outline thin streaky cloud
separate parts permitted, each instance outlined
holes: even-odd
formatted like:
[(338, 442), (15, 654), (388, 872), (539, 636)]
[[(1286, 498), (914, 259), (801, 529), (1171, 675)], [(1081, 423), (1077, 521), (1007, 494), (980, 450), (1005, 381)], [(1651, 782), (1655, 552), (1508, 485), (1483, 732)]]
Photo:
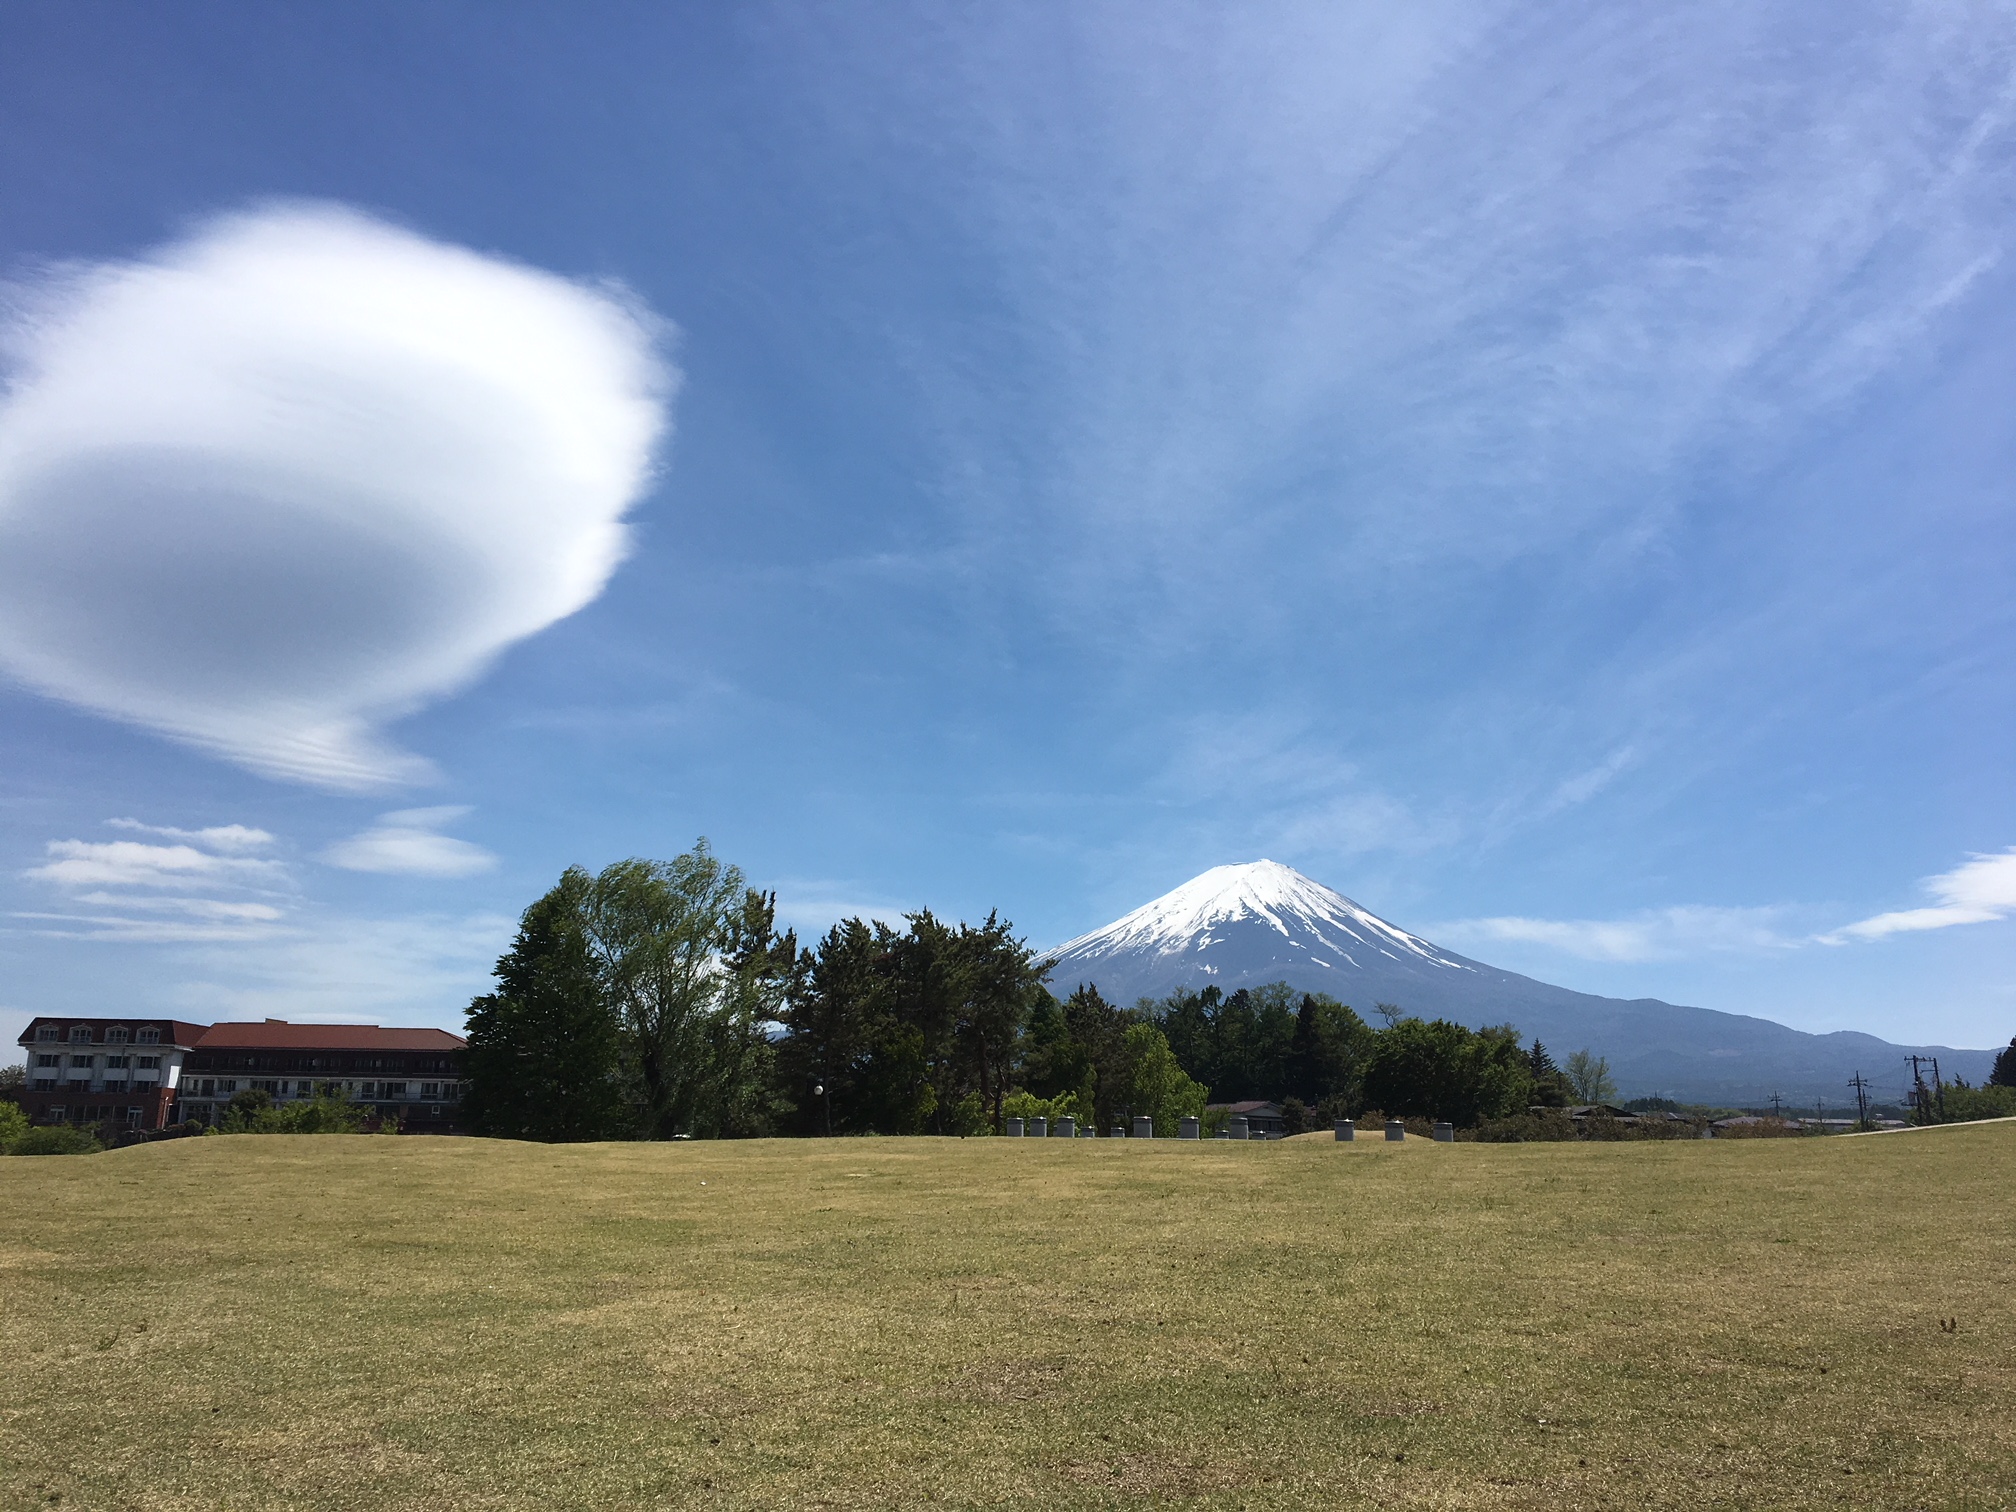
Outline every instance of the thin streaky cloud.
[(1970, 860), (1948, 872), (1924, 880), (1921, 887), (1939, 901), (1930, 906), (1883, 913), (1846, 926), (1819, 937), (1822, 943), (1833, 944), (1880, 939), (1894, 934), (1921, 932), (1996, 921), (2016, 914), (2016, 846), (2002, 853), (1974, 855)]
[(107, 827), (149, 834), (199, 845), (207, 849), (229, 853), (238, 853), (271, 847), (276, 837), (262, 829), (235, 824), (193, 830), (169, 826), (150, 825), (132, 818), (114, 818), (105, 821)]
[(224, 882), (270, 885), (284, 884), (289, 876), (283, 864), (270, 860), (237, 856), (222, 856), (185, 844), (157, 845), (134, 841), (96, 842), (68, 839), (47, 842), (45, 849), (51, 859), (24, 872), (28, 878), (65, 887), (98, 886), (173, 888), (199, 887)]

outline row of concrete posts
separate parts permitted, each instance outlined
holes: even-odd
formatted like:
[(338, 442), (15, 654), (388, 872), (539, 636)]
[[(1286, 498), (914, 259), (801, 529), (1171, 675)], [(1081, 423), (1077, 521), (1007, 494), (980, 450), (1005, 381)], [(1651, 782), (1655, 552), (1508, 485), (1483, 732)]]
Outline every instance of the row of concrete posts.
[[(1052, 1120), (1040, 1117), (1028, 1120), (1012, 1117), (1005, 1120), (1005, 1137), (1056, 1138), (1096, 1138), (1096, 1131), (1089, 1127), (1080, 1129), (1074, 1116), (1065, 1116)], [(1270, 1138), (1265, 1132), (1252, 1129), (1246, 1116), (1234, 1116), (1216, 1139), (1249, 1140)], [(1201, 1120), (1193, 1115), (1181, 1119), (1177, 1139), (1196, 1140), (1201, 1139)], [(1341, 1143), (1356, 1140), (1356, 1120), (1341, 1119), (1334, 1122), (1334, 1138)], [(1155, 1137), (1152, 1117), (1136, 1116), (1130, 1136), (1141, 1140)], [(1403, 1121), (1389, 1118), (1384, 1127), (1385, 1140), (1399, 1143), (1407, 1138)], [(1432, 1135), (1436, 1142), (1454, 1142), (1454, 1128), (1450, 1122), (1436, 1122)], [(1109, 1133), (1112, 1138), (1130, 1138), (1129, 1129), (1116, 1124)]]

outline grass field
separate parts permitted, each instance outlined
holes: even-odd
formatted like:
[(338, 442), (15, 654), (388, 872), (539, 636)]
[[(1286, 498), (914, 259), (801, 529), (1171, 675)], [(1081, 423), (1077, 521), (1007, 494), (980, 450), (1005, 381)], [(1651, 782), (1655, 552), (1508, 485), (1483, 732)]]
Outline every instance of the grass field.
[(1530, 1146), (873, 1140), (563, 1147), (363, 1136), (188, 1139), (91, 1157), (0, 1160), (0, 1273), (7, 1386), (0, 1412), (0, 1506), (27, 1509), (428, 1509), (642, 1507), (2004, 1508), (2016, 1503), (2016, 1124), (1825, 1140)]

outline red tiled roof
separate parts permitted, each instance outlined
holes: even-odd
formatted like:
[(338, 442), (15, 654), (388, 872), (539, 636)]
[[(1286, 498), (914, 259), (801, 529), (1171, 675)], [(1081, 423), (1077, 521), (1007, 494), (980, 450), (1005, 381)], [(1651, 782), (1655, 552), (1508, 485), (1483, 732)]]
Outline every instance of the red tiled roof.
[(53, 1015), (38, 1015), (25, 1026), (17, 1042), (25, 1046), (35, 1042), (35, 1031), (38, 1026), (52, 1024), (65, 1032), (66, 1042), (68, 1029), (75, 1024), (92, 1027), (94, 1043), (101, 1041), (103, 1027), (156, 1028), (163, 1032), (163, 1043), (169, 1047), (192, 1048), (205, 1033), (208, 1026), (170, 1019), (139, 1017), (96, 1017)]
[(396, 1028), (351, 1024), (297, 1024), (271, 1019), (261, 1022), (226, 1022), (210, 1026), (196, 1043), (197, 1049), (286, 1049), (448, 1052), (463, 1049), (467, 1041), (446, 1031), (432, 1028)]

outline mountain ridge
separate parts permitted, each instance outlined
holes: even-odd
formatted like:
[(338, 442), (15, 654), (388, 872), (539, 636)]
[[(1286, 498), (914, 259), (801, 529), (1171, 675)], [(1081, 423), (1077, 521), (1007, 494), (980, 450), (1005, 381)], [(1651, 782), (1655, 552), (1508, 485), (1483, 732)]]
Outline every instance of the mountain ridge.
[(1812, 1034), (1764, 1018), (1646, 998), (1621, 1000), (1562, 988), (1444, 950), (1281, 863), (1264, 860), (1214, 867), (1115, 921), (1056, 947), (1050, 981), (1057, 991), (1088, 983), (1117, 1003), (1215, 984), (1226, 992), (1282, 980), (1299, 990), (1326, 992), (1368, 1013), (1379, 1002), (1425, 1017), (1444, 1017), (1475, 1027), (1507, 1021), (1560, 1053), (1587, 1047), (1609, 1060), (1623, 1096), (1664, 1095), (1690, 1100), (1757, 1106), (1778, 1095), (1801, 1106), (1821, 1098), (1834, 1107), (1849, 1101), (1848, 1078), (1868, 1076), (1884, 1100), (1901, 1100), (1909, 1090), (1908, 1056), (1937, 1056), (1943, 1076), (1985, 1080), (1994, 1051), (1896, 1044), (1854, 1030)]

